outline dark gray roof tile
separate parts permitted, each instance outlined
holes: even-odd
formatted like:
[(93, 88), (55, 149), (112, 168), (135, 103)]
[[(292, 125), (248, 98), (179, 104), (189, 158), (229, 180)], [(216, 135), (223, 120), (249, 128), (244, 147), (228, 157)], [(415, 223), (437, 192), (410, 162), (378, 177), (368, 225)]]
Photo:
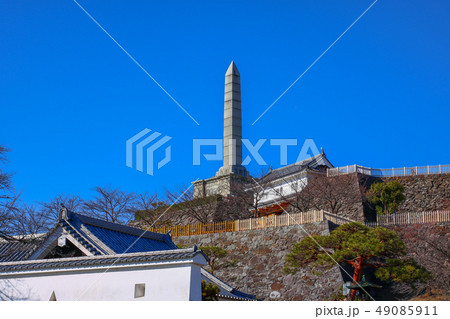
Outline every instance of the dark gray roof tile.
[(324, 153), (320, 153), (320, 154), (293, 164), (288, 165), (271, 171), (266, 175), (262, 179), (262, 181), (267, 182), (283, 178), (294, 174), (299, 173), (307, 169), (313, 169), (317, 163), (318, 163), (322, 160), (324, 160), (329, 163), (329, 162)]
[(201, 270), (202, 280), (205, 280), (207, 283), (210, 282), (218, 286), (219, 290), (220, 288), (219, 297), (227, 299), (247, 301), (255, 301), (257, 300), (255, 295), (248, 294), (244, 293), (229, 285), (219, 279), (206, 270), (202, 268)]
[(100, 265), (107, 265), (131, 263), (170, 260), (180, 260), (190, 258), (192, 258), (198, 254), (203, 254), (203, 252), (195, 247), (187, 249), (181, 249), (152, 252), (145, 252), (126, 254), (110, 255), (81, 257), (76, 257), (56, 259), (50, 259), (26, 261), (4, 262), (0, 263), (0, 275), (18, 271), (28, 270), (52, 269), (59, 268), (86, 267)]

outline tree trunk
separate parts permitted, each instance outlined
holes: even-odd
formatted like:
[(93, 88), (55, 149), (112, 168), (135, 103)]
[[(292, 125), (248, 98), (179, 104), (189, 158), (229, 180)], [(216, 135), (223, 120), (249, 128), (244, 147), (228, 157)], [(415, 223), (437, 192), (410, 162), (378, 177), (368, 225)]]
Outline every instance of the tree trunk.
[[(353, 283), (354, 285), (360, 282), (362, 273), (362, 266), (363, 262), (362, 257), (358, 257), (352, 264), (354, 268)], [(352, 288), (350, 296), (350, 300), (354, 302), (357, 290)]]

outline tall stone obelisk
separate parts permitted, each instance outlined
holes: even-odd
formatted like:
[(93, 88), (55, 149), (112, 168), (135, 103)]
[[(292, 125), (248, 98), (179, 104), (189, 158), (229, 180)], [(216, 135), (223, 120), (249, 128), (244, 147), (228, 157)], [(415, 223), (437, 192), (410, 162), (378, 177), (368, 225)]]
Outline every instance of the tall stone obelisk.
[(194, 182), (194, 197), (208, 196), (218, 194), (225, 196), (232, 194), (235, 183), (242, 183), (248, 181), (249, 177), (249, 173), (242, 165), (242, 128), (241, 105), (241, 97), (240, 74), (234, 62), (231, 63), (225, 75), (224, 115), (223, 153), (223, 165), (219, 170), (214, 177), (207, 179)]
[(246, 169), (241, 165), (242, 161), (242, 127), (241, 104), (241, 97), (240, 74), (233, 60), (230, 65), (225, 75), (224, 113), (223, 155), (223, 165), (219, 170), (215, 176), (234, 174), (242, 176), (248, 176)]

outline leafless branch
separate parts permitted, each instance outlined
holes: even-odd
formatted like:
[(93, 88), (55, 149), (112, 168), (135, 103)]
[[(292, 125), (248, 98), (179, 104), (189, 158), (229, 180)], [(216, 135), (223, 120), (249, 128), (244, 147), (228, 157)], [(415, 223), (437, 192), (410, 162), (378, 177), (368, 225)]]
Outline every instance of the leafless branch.
[(111, 222), (125, 224), (129, 222), (133, 217), (135, 209), (135, 194), (125, 192), (118, 189), (106, 187), (95, 187), (96, 195), (93, 200), (85, 201), (83, 204), (84, 212), (94, 217), (106, 220)]

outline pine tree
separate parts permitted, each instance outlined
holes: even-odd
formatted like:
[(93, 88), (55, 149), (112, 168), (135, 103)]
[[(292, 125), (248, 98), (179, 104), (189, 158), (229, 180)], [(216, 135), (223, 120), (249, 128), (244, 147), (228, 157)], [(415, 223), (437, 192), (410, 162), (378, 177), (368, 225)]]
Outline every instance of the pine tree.
[[(301, 242), (294, 244), (291, 253), (285, 257), (284, 273), (295, 273), (300, 268), (311, 264), (316, 272), (331, 268), (336, 262), (340, 264), (349, 264), (354, 268), (353, 279), (354, 284), (360, 282), (363, 268), (376, 268), (375, 276), (381, 280), (388, 281), (412, 283), (416, 281), (424, 281), (430, 277), (430, 273), (420, 266), (412, 259), (405, 259), (406, 247), (395, 231), (380, 227), (373, 229), (358, 223), (350, 223), (339, 226), (329, 235), (316, 235), (304, 238)], [(353, 288), (350, 296), (353, 301), (357, 292)]]

